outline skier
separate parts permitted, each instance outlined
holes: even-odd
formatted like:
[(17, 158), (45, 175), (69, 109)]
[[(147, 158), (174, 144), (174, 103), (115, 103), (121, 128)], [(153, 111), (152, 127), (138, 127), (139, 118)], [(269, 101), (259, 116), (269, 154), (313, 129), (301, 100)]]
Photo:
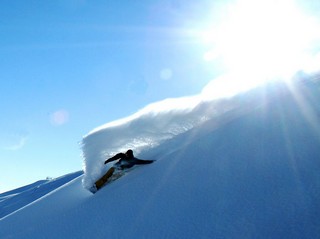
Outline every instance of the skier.
[(112, 166), (102, 178), (98, 180), (95, 184), (95, 186), (97, 190), (101, 188), (108, 180), (113, 174), (116, 169), (118, 170), (122, 170), (133, 167), (134, 165), (139, 164), (137, 165), (145, 164), (149, 164), (155, 161), (153, 160), (143, 160), (135, 158), (131, 149), (130, 149), (125, 153), (119, 153), (105, 161), (104, 164), (106, 164), (113, 161), (120, 160)]

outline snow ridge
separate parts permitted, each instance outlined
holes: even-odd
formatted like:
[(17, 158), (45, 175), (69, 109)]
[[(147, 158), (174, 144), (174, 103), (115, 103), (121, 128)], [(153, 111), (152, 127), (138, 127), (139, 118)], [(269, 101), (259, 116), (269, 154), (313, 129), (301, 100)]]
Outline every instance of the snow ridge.
[[(256, 90), (260, 88), (264, 91), (279, 91), (281, 84), (272, 82), (260, 87), (254, 88), (255, 93), (248, 94), (228, 95), (228, 97), (221, 97), (221, 93), (219, 93), (219, 87), (223, 85), (210, 82), (199, 95), (165, 100), (151, 104), (134, 114), (126, 118), (109, 123), (95, 129), (83, 138), (82, 144), (83, 158), (84, 159), (83, 166), (84, 173), (83, 184), (84, 188), (89, 189), (93, 184), (110, 166), (104, 166), (104, 161), (108, 158), (119, 152), (123, 152), (130, 148), (133, 150), (136, 156), (143, 155), (154, 148), (175, 137), (203, 124), (208, 121), (213, 119), (220, 123), (226, 120), (228, 114), (236, 117), (266, 103), (260, 98), (267, 93)], [(273, 86), (277, 84), (277, 88)]]
[[(118, 121), (112, 122), (96, 129), (87, 135), (83, 140), (82, 145), (84, 161), (84, 170), (85, 174), (83, 182), (85, 188), (90, 188), (95, 180), (101, 175), (102, 171), (106, 170), (103, 166), (103, 162), (108, 158), (119, 152), (123, 152), (130, 148), (134, 150), (135, 155), (138, 156), (164, 142), (199, 125), (213, 117), (222, 113), (226, 108), (216, 108), (204, 113), (205, 108), (201, 106), (203, 102), (197, 97), (190, 97), (192, 98), (169, 99), (150, 105), (141, 110), (137, 113), (127, 118)], [(185, 103), (179, 108), (175, 108), (182, 103)], [(171, 106), (171, 108), (166, 107)]]
[(0, 194), (0, 219), (12, 213), (46, 195), (54, 190), (70, 181), (79, 176), (83, 174), (82, 170), (77, 172), (71, 173), (54, 179), (48, 180), (41, 180), (26, 186), (13, 190)]

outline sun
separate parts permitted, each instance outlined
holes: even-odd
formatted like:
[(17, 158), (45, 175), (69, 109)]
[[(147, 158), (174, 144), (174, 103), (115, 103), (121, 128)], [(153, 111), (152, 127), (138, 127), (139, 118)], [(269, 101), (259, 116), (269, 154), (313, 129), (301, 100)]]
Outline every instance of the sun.
[[(226, 70), (234, 75), (251, 75), (250, 79), (257, 75), (258, 83), (269, 79), (280, 78), (288, 78), (294, 74), (304, 63), (304, 61), (310, 57), (308, 52), (310, 45), (315, 38), (315, 34), (319, 29), (314, 19), (303, 14), (297, 5), (292, 0), (283, 0), (279, 1), (273, 0), (260, 1), (252, 0), (240, 0), (229, 6), (227, 12), (225, 19), (217, 26), (202, 32), (203, 41), (207, 44), (210, 49), (204, 54), (204, 59), (209, 61), (221, 59)], [(241, 84), (246, 84), (245, 80), (242, 80)]]

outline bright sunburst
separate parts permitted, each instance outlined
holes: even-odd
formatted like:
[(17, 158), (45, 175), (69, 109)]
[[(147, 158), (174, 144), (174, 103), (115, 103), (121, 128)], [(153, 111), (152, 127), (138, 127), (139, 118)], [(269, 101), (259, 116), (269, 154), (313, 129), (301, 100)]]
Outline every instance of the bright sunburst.
[[(236, 75), (248, 75), (252, 76), (256, 75), (259, 83), (268, 79), (275, 78), (288, 78), (303, 65), (305, 60), (311, 58), (308, 54), (308, 48), (314, 39), (318, 29), (314, 20), (310, 17), (305, 16), (295, 4), (293, 1), (285, 0), (278, 1), (274, 0), (258, 1), (254, 0), (240, 0), (229, 7), (227, 16), (225, 21), (218, 26), (204, 32), (203, 39), (212, 48), (204, 56), (205, 60), (209, 61), (219, 58), (223, 60), (224, 65), (228, 71)], [(246, 84), (246, 80), (242, 80), (241, 84)], [(252, 85), (252, 80), (247, 83)]]

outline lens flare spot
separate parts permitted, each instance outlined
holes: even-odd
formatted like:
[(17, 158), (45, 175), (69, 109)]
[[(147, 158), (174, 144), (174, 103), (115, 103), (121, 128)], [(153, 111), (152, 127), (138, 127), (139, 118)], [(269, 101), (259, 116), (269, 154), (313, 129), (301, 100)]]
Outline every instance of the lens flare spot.
[(169, 68), (165, 68), (161, 70), (160, 74), (160, 78), (164, 80), (170, 80), (172, 78), (173, 74), (172, 70)]
[(58, 126), (66, 124), (69, 120), (69, 115), (68, 111), (64, 110), (65, 109), (61, 109), (59, 110), (58, 110), (51, 114), (50, 119), (51, 124), (55, 126)]

